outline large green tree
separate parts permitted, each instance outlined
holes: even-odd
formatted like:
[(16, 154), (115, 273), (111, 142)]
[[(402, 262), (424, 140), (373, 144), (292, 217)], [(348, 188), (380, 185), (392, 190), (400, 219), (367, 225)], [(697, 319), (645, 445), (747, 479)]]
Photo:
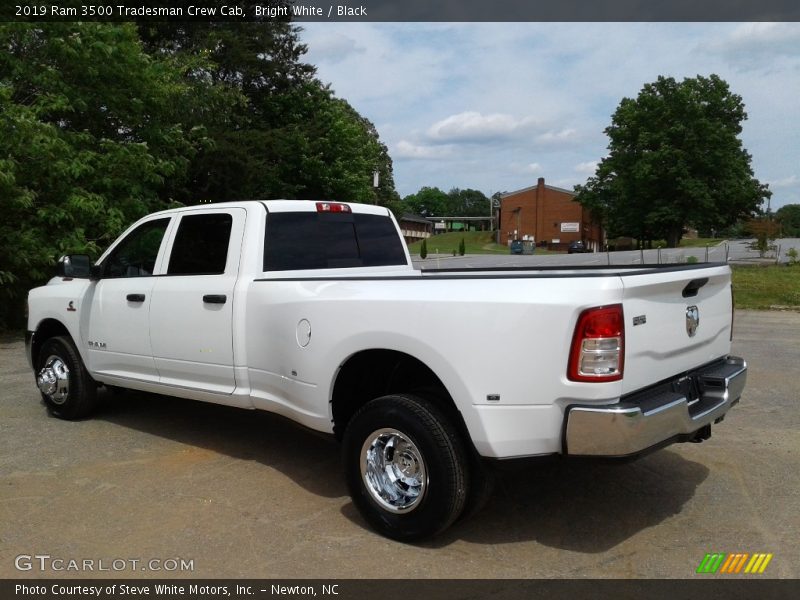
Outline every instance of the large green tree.
[(483, 192), (473, 189), (466, 189), (452, 188), (448, 193), (448, 208), (452, 216), (488, 217), (491, 210), (490, 199)]
[(424, 186), (419, 191), (403, 198), (403, 203), (407, 211), (415, 214), (427, 217), (436, 216), (451, 216), (449, 213), (449, 198), (447, 194), (437, 187), (432, 187)]
[(601, 160), (594, 176), (583, 186), (576, 186), (577, 200), (603, 220), (611, 237), (626, 235), (642, 240), (665, 239), (670, 247), (675, 247), (680, 241), (684, 227), (690, 226), (703, 230), (722, 229), (755, 212), (771, 192), (754, 177), (750, 155), (743, 147), (740, 137), (743, 122), (747, 117), (742, 98), (731, 92), (727, 83), (716, 75), (683, 79), (679, 82), (670, 77), (659, 77), (655, 82), (644, 85), (636, 99), (624, 98), (612, 117), (612, 124), (604, 130), (609, 138), (608, 155)]
[(27, 288), (46, 279), (56, 256), (68, 252), (95, 253), (115, 237), (131, 221), (166, 204), (163, 189), (181, 180), (195, 148), (203, 144), (202, 130), (184, 131), (175, 113), (192, 102), (179, 70), (171, 61), (152, 58), (143, 51), (133, 24), (66, 23), (0, 23), (0, 200), (3, 218), (0, 222), (0, 323), (14, 316)]
[(800, 204), (787, 204), (776, 211), (775, 218), (780, 222), (783, 236), (788, 237), (800, 237)]
[[(299, 42), (298, 29), (286, 19), (277, 18), (255, 23), (210, 22), (206, 23), (141, 23), (140, 33), (148, 50), (155, 55), (202, 57), (208, 60), (202, 67), (187, 72), (187, 81), (203, 90), (209, 81), (215, 89), (228, 90), (213, 112), (203, 109), (196, 115), (186, 112), (185, 121), (203, 124), (214, 143), (201, 150), (190, 165), (190, 182), (183, 190), (183, 202), (196, 202), (201, 199), (216, 201), (250, 198), (328, 198), (386, 204), (396, 200), (391, 161), (374, 125), (314, 77), (315, 69), (301, 60), (307, 48)], [(379, 187), (373, 190), (373, 174), (379, 172)]]
[[(286, 18), (255, 23), (190, 23), (168, 22), (134, 24), (96, 23), (0, 23), (0, 201), (4, 219), (0, 221), (0, 326), (9, 322), (9, 315), (21, 315), (25, 290), (46, 280), (56, 256), (69, 252), (98, 253), (128, 224), (142, 215), (173, 204), (258, 198), (327, 198), (388, 204), (400, 202), (394, 188), (391, 159), (373, 124), (314, 77), (314, 68), (301, 60), (306, 48), (298, 42), (298, 30)], [(380, 173), (380, 187), (373, 188), (373, 172)]]
[(488, 217), (490, 213), (490, 200), (482, 191), (471, 189), (462, 189), (455, 187), (446, 193), (437, 187), (424, 186), (417, 193), (406, 196), (398, 207), (399, 210), (425, 216), (467, 216)]

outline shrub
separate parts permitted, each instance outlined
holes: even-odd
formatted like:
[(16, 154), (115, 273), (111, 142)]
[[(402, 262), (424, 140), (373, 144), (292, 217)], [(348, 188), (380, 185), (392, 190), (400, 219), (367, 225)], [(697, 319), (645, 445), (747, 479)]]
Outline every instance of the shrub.
[(422, 259), (426, 259), (428, 253), (427, 248), (427, 240), (423, 239), (420, 250), (420, 258)]
[(786, 253), (788, 260), (788, 265), (793, 266), (800, 264), (798, 260), (799, 255), (798, 250), (794, 248), (790, 248)]

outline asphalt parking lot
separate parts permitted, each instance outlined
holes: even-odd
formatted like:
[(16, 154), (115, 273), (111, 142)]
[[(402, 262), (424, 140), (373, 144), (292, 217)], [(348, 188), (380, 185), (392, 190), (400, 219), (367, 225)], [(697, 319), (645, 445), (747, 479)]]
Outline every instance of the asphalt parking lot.
[[(307, 578), (552, 578), (692, 578), (706, 552), (766, 552), (775, 554), (763, 577), (800, 578), (800, 387), (797, 343), (800, 338), (800, 313), (739, 311), (736, 316), (734, 352), (746, 358), (750, 366), (748, 386), (741, 402), (705, 443), (676, 445), (629, 464), (554, 461), (500, 474), (496, 493), (484, 510), (432, 542), (408, 547), (372, 534), (353, 508), (342, 481), (338, 446), (270, 415), (134, 392), (116, 396), (103, 392), (106, 402), (96, 419), (68, 423), (47, 416), (24, 357), (22, 339), (13, 336), (0, 339), (0, 578), (69, 576)], [(38, 554), (66, 560), (130, 560), (121, 572), (63, 572), (34, 563), (28, 571), (17, 570), (17, 556)], [(142, 564), (154, 560), (193, 561), (191, 572), (142, 570)]]

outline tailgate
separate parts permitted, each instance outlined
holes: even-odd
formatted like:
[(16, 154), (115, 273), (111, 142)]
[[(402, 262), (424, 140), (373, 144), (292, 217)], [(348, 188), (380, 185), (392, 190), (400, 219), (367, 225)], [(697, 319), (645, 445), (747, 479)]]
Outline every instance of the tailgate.
[(695, 368), (728, 354), (730, 349), (732, 306), (730, 269), (725, 265), (700, 268), (683, 268), (625, 274), (621, 276), (623, 284), (623, 304), (625, 319), (625, 362), (623, 384), (623, 395)]

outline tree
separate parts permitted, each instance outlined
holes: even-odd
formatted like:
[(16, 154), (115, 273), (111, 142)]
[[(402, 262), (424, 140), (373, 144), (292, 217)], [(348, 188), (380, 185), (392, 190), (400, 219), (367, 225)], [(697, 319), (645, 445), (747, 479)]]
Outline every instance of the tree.
[(420, 249), (420, 258), (422, 259), (426, 259), (428, 254), (427, 245), (427, 240), (423, 239)]
[[(186, 115), (189, 122), (203, 124), (214, 142), (199, 153), (190, 165), (190, 183), (185, 190), (185, 201), (194, 203), (201, 199), (217, 201), (252, 198), (334, 199), (389, 204), (399, 199), (394, 189), (391, 159), (373, 124), (314, 77), (314, 67), (301, 61), (307, 48), (297, 40), (299, 30), (285, 17), (253, 23), (210, 22), (200, 23), (171, 22), (163, 23), (141, 23), (138, 30), (151, 54), (182, 57), (185, 62), (201, 55), (207, 58), (206, 65), (186, 72), (187, 81), (203, 90), (210, 81), (224, 102), (216, 102), (213, 114), (202, 105)], [(379, 173), (380, 184), (377, 190), (372, 187), (374, 171)], [(257, 3), (245, 2), (249, 10)]]
[[(266, 188), (258, 192), (263, 196), (278, 195), (303, 199), (336, 199), (356, 202), (389, 204), (398, 198), (394, 188), (391, 160), (386, 147), (380, 140), (373, 124), (362, 116), (345, 100), (337, 98), (318, 82), (311, 82), (287, 97), (288, 101), (294, 99), (295, 123), (292, 128), (273, 131), (274, 135), (283, 135), (284, 147), (280, 160), (273, 161), (282, 190)], [(379, 188), (373, 188), (373, 173), (377, 170), (379, 174)], [(315, 115), (309, 120), (306, 115)]]
[(150, 57), (143, 52), (133, 24), (63, 23), (0, 23), (0, 156), (0, 199), (4, 216), (0, 223), (0, 324), (14, 320), (26, 289), (49, 278), (51, 266), (60, 254), (84, 252), (95, 255), (130, 222), (152, 210), (166, 207), (169, 201), (162, 195), (169, 182), (180, 182), (196, 147), (202, 144), (202, 131), (186, 132), (174, 116), (190, 99), (179, 69), (169, 61)]
[[(0, 221), (0, 326), (8, 322), (7, 315), (21, 315), (24, 290), (45, 281), (58, 254), (85, 252), (95, 256), (126, 226), (144, 214), (178, 203), (265, 198), (329, 198), (392, 205), (400, 204), (393, 182), (391, 159), (373, 124), (314, 77), (314, 68), (300, 61), (305, 49), (288, 19), (267, 19), (261, 23), (148, 22), (139, 24), (77, 22), (0, 24), (0, 196), (4, 219)], [(373, 172), (380, 174), (380, 187), (373, 188)]]
[(415, 214), (427, 217), (436, 216), (452, 216), (448, 214), (449, 204), (449, 199), (447, 194), (437, 187), (429, 187), (425, 186), (416, 193), (405, 197), (403, 201), (409, 211)]
[(452, 188), (448, 194), (448, 207), (449, 211), (452, 216), (468, 216), (485, 217), (489, 216), (491, 207), (489, 198), (482, 192), (472, 189), (466, 189)]
[(612, 117), (612, 124), (604, 130), (609, 138), (608, 155), (600, 161), (595, 174), (582, 186), (576, 186), (577, 200), (590, 209), (603, 221), (611, 238), (623, 235), (635, 237), (641, 241), (665, 238), (669, 247), (677, 247), (685, 226), (692, 226), (702, 230), (722, 229), (754, 213), (771, 192), (755, 178), (751, 166), (751, 157), (740, 141), (741, 124), (747, 117), (741, 97), (731, 92), (727, 83), (715, 75), (684, 79), (681, 83), (670, 77), (659, 77), (656, 82), (645, 85), (636, 99), (624, 98)]
[(789, 204), (782, 207), (776, 211), (775, 216), (776, 220), (779, 221), (782, 229), (782, 235), (785, 237), (800, 237), (800, 204)]
[(465, 254), (465, 239), (462, 237), (459, 244), (458, 252), (460, 256), (464, 256)]

